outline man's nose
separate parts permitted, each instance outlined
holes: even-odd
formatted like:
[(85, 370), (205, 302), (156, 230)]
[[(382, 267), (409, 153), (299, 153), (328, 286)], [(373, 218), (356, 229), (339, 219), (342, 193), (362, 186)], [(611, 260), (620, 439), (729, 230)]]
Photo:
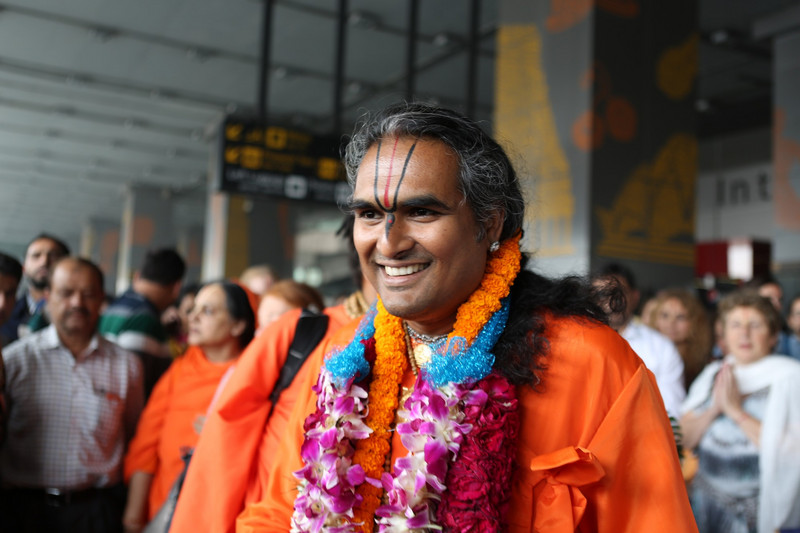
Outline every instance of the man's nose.
[(375, 230), (382, 232), (377, 241), (377, 251), (384, 257), (391, 258), (407, 251), (413, 247), (414, 241), (408, 231), (408, 225), (401, 219), (397, 218), (390, 214), (382, 227)]

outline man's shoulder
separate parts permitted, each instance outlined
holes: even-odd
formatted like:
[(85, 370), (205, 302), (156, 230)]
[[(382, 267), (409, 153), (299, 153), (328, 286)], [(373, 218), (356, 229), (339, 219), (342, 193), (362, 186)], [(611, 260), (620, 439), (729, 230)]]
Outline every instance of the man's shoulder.
[(158, 316), (157, 309), (143, 296), (130, 289), (129, 289), (112, 301), (107, 308), (103, 315), (129, 315), (142, 314)]
[(577, 317), (546, 317), (545, 336), (549, 345), (549, 353), (546, 364), (563, 363), (578, 368), (624, 367), (633, 373), (642, 363), (630, 346), (618, 333), (608, 326), (590, 319)]
[(676, 350), (671, 340), (667, 337), (658, 331), (637, 320), (631, 322), (621, 334), (631, 345), (647, 346), (650, 350), (662, 352), (667, 351), (671, 352)]
[(139, 357), (133, 352), (98, 334), (97, 337), (98, 346), (97, 344), (98, 353), (107, 358), (124, 363), (128, 368), (139, 369), (141, 363)]
[(39, 352), (47, 348), (52, 348), (52, 326), (41, 330), (34, 332), (15, 341), (3, 348), (3, 354), (4, 358), (19, 357), (25, 354), (35, 352)]
[(150, 303), (139, 294), (129, 290), (124, 293), (111, 303), (100, 318), (98, 329), (101, 334), (114, 336), (126, 331), (134, 331), (165, 342), (166, 338), (159, 315)]

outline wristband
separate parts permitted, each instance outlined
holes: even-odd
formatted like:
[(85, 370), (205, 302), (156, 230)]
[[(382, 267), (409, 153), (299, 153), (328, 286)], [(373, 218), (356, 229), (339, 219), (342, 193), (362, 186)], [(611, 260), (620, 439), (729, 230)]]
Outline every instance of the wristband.
[(746, 411), (742, 410), (740, 414), (734, 418), (734, 422), (738, 425), (742, 425), (740, 424), (749, 416), (746, 412)]

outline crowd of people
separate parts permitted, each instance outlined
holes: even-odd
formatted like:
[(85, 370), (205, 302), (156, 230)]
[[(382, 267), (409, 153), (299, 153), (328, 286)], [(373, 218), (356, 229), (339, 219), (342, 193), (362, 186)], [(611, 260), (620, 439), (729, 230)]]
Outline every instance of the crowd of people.
[(114, 298), (104, 294), (104, 274), (92, 261), (72, 255), (60, 238), (44, 233), (31, 239), (22, 262), (0, 252), (0, 531), (88, 532), (425, 531), (678, 531), (768, 533), (800, 529), (800, 296), (793, 298), (784, 317), (781, 286), (772, 278), (750, 280), (711, 306), (690, 287), (664, 287), (643, 303), (634, 272), (623, 263), (609, 263), (583, 277), (542, 277), (519, 246), (526, 207), (515, 171), (504, 150), (472, 120), (442, 108), (413, 103), (391, 106), (360, 126), (350, 141), (345, 161), (352, 192), (341, 234), (350, 244), (356, 291), (329, 307), (316, 288), (280, 277), (266, 265), (251, 266), (236, 279), (189, 284), (183, 259), (174, 249), (150, 250), (134, 275), (129, 290)]

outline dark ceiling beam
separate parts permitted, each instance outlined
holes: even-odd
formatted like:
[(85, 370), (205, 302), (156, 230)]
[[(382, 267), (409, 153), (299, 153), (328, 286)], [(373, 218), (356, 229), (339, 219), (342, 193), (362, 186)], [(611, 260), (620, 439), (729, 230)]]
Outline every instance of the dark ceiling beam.
[(763, 96), (744, 102), (740, 102), (735, 105), (727, 105), (723, 102), (711, 100), (707, 111), (697, 113), (697, 133), (699, 138), (706, 138), (729, 134), (733, 132), (770, 126), (772, 115), (772, 101), (771, 96)]
[(204, 165), (209, 153), (205, 150), (193, 150), (182, 148), (174, 148), (166, 147), (162, 144), (154, 144), (133, 141), (119, 137), (113, 137), (98, 135), (82, 134), (62, 128), (55, 127), (43, 128), (28, 125), (1, 121), (0, 126), (0, 131), (15, 135), (20, 135), (67, 142), (87, 146), (107, 146), (111, 148), (119, 149), (143, 155), (173, 157), (190, 161), (201, 161)]
[(800, 29), (800, 4), (795, 3), (794, 5), (758, 19), (753, 24), (753, 35), (755, 39), (760, 40), (768, 39), (784, 33)]
[(149, 33), (121, 27), (101, 24), (89, 20), (72, 17), (32, 8), (0, 3), (0, 10), (86, 30), (93, 33), (99, 41), (105, 41), (116, 38), (128, 38), (148, 44), (152, 44), (181, 51), (198, 61), (203, 61), (213, 58), (223, 58), (247, 64), (255, 64), (259, 61), (257, 56), (251, 55), (198, 43), (173, 39), (160, 34)]
[(766, 46), (755, 42), (749, 34), (729, 28), (721, 28), (710, 31), (702, 32), (701, 36), (704, 42), (715, 47), (726, 49), (758, 59), (767, 61), (771, 61), (772, 57), (772, 51), (770, 46)]

